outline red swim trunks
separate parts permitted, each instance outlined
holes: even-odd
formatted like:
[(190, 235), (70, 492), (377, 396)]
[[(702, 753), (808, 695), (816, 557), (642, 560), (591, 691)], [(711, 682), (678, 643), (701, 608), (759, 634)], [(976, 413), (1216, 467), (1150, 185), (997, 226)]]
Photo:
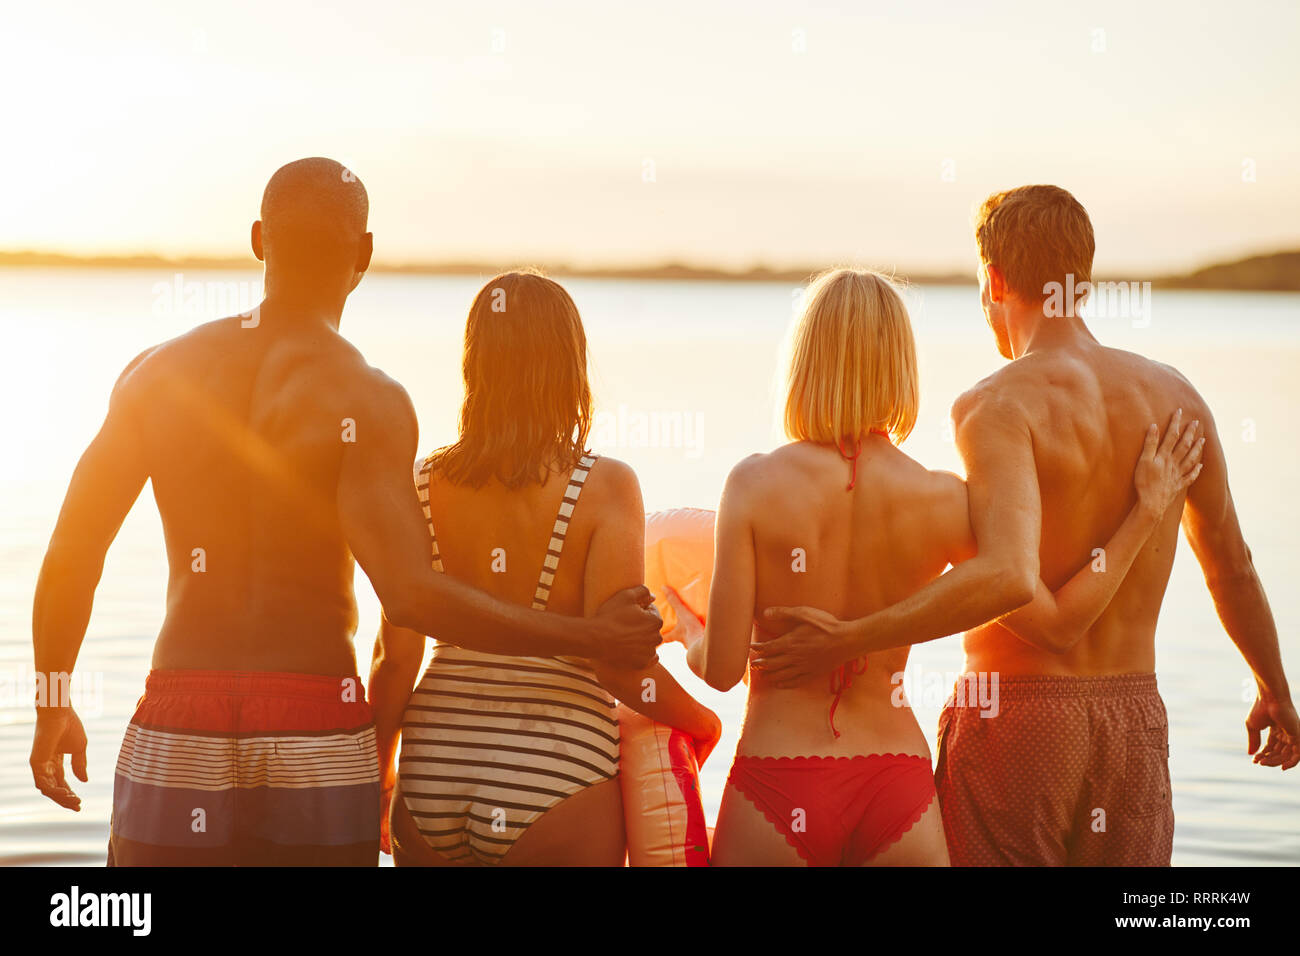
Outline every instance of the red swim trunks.
[(772, 757), (736, 756), (728, 782), (759, 809), (810, 866), (861, 866), (902, 837), (923, 815), (936, 794), (929, 757), (894, 754), (876, 754), (851, 757)]
[(127, 730), (116, 769), (108, 865), (373, 865), (378, 862), (380, 800), (376, 743), (371, 714), (360, 679), (285, 673), (187, 671), (153, 671)]
[(1035, 677), (1000, 678), (996, 686), (996, 706), (983, 711), (961, 681), (940, 715), (936, 782), (952, 865), (1032, 865), (1166, 866), (1170, 863), (1174, 822), (1168, 766), (1168, 718), (1153, 673), (1083, 678)]

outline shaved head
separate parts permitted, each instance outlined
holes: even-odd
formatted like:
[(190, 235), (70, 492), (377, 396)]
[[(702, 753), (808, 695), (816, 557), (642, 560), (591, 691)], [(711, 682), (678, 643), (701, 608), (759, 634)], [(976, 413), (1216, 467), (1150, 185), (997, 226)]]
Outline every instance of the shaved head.
[(367, 232), (368, 194), (359, 179), (344, 166), (333, 160), (317, 157), (295, 161), (280, 168), (267, 183), (261, 206), (263, 239), (268, 253), (279, 260), (292, 262), (307, 258), (323, 258), (328, 262), (355, 257), (358, 240)]
[(316, 157), (299, 160), (279, 168), (269, 181), (263, 195), (260, 220), (253, 225), (253, 253), (266, 263), (265, 285), (268, 296), (292, 294), (300, 303), (308, 299), (341, 302), (357, 285), (368, 268), (373, 246), (371, 235), (367, 232), (368, 198), (364, 186), (352, 172), (334, 160)]

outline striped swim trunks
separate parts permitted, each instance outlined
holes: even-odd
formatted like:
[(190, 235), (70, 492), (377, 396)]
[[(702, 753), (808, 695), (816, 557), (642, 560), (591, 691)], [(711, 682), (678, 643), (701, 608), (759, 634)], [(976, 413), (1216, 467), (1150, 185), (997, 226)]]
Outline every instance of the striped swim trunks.
[(360, 679), (286, 673), (195, 671), (152, 671), (126, 733), (116, 768), (108, 865), (211, 866), (244, 865), (378, 865), (380, 798), (375, 731)]

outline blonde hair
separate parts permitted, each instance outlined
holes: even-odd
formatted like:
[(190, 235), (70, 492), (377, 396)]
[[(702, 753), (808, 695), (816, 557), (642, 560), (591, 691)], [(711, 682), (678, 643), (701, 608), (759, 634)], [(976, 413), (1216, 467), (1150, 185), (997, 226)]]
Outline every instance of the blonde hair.
[(784, 417), (785, 432), (790, 439), (836, 444), (854, 440), (874, 427), (887, 431), (896, 444), (904, 440), (915, 426), (920, 399), (915, 344), (907, 310), (896, 286), (886, 277), (870, 270), (840, 268), (818, 276), (806, 292), (804, 309), (794, 329)]

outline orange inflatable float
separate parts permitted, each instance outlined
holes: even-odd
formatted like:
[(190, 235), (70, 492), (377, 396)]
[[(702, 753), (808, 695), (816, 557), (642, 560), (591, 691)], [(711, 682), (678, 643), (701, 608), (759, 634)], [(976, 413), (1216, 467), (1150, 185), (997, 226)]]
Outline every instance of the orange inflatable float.
[[(709, 862), (709, 837), (700, 795), (697, 760), (692, 739), (684, 732), (655, 722), (620, 704), (620, 771), (630, 866), (707, 866)], [(685, 642), (686, 631), (703, 625), (712, 573), (714, 512), (697, 509), (675, 509), (646, 515), (646, 584), (655, 594), (658, 609), (664, 620), (663, 638)], [(682, 614), (692, 614), (698, 621), (679, 621), (677, 609), (666, 600), (669, 590), (675, 595)]]
[(684, 641), (684, 628), (677, 618), (677, 612), (666, 598), (670, 590), (702, 626), (706, 614), (713, 564), (715, 511), (701, 509), (683, 508), (655, 512), (647, 515), (645, 537), (645, 585), (656, 595), (656, 606), (664, 622), (661, 632), (666, 640)]

